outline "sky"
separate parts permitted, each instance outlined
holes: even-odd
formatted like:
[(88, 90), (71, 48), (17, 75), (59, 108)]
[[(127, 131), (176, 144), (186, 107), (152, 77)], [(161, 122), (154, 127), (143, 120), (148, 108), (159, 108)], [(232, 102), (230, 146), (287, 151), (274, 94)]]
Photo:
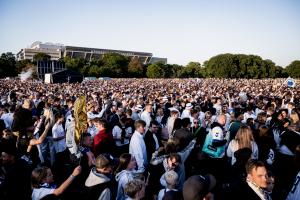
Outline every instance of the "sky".
[(46, 0), (0, 0), (0, 53), (9, 52), (17, 53), (20, 49), (28, 47), (35, 41), (59, 43), (66, 45), (123, 50), (147, 52), (153, 53), (153, 56), (168, 58), (168, 63), (184, 65), (192, 61), (202, 63), (213, 56), (224, 53), (235, 53), (260, 55), (263, 59), (270, 59), (278, 65), (284, 67), (296, 60), (300, 60), (300, 1), (296, 0), (151, 0)]

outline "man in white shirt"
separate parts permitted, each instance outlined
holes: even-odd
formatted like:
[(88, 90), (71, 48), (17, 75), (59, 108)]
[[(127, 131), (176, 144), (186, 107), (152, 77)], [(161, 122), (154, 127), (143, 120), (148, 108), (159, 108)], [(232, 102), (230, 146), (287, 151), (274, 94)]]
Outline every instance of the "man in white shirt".
[(141, 120), (143, 120), (146, 124), (146, 130), (148, 130), (150, 125), (150, 123), (152, 120), (151, 116), (152, 110), (152, 106), (151, 104), (147, 104), (144, 111), (141, 113)]
[(137, 164), (138, 168), (137, 172), (139, 173), (143, 173), (144, 172), (147, 165), (147, 155), (146, 146), (144, 140), (145, 129), (146, 123), (142, 120), (137, 120), (134, 125), (136, 130), (132, 136), (129, 147), (129, 153), (133, 155), (135, 157)]

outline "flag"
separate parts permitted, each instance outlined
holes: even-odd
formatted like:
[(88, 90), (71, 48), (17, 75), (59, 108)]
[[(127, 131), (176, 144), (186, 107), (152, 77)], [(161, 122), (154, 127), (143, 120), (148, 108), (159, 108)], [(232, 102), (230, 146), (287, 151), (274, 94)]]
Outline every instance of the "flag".
[(286, 82), (287, 82), (287, 86), (290, 87), (295, 87), (296, 85), (296, 81), (293, 79), (289, 77)]
[(86, 104), (86, 100), (85, 96), (81, 96), (77, 98), (74, 104), (74, 109), (75, 127), (75, 140), (77, 144), (79, 143), (81, 134), (87, 131), (87, 117)]

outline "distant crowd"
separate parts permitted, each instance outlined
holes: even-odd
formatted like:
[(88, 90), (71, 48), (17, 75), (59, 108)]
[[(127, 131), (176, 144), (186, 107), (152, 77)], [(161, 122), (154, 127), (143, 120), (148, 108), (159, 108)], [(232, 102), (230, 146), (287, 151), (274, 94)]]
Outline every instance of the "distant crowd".
[[(293, 87), (288, 87), (285, 79), (112, 79), (108, 80), (86, 81), (75, 84), (46, 84), (34, 81), (0, 80), (0, 199), (31, 199), (35, 200), (58, 199), (121, 200), (182, 200), (225, 200), (229, 199), (294, 200), (300, 199), (300, 85), (296, 83)], [(86, 101), (84, 117), (79, 122), (87, 127), (84, 131), (80, 130), (80, 137), (76, 138), (77, 120), (77, 113), (80, 108), (76, 102), (82, 95)]]

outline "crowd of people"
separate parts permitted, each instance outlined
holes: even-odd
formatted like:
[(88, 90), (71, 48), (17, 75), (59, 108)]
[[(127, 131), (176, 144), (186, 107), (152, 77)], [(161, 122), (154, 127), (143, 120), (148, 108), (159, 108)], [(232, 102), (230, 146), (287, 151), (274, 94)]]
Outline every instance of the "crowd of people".
[[(229, 199), (296, 200), (300, 198), (300, 86), (288, 87), (283, 79), (264, 79), (260, 80), (234, 79), (112, 79), (104, 81), (86, 81), (75, 84), (46, 84), (34, 81), (0, 80), (0, 150), (1, 154), (0, 165), (0, 199), (29, 199), (38, 200), (43, 199), (136, 200), (143, 199), (172, 200)], [(82, 122), (88, 126), (86, 130), (80, 132), (80, 139), (76, 139), (77, 118), (76, 113), (76, 101), (81, 95), (86, 99), (86, 121)]]

